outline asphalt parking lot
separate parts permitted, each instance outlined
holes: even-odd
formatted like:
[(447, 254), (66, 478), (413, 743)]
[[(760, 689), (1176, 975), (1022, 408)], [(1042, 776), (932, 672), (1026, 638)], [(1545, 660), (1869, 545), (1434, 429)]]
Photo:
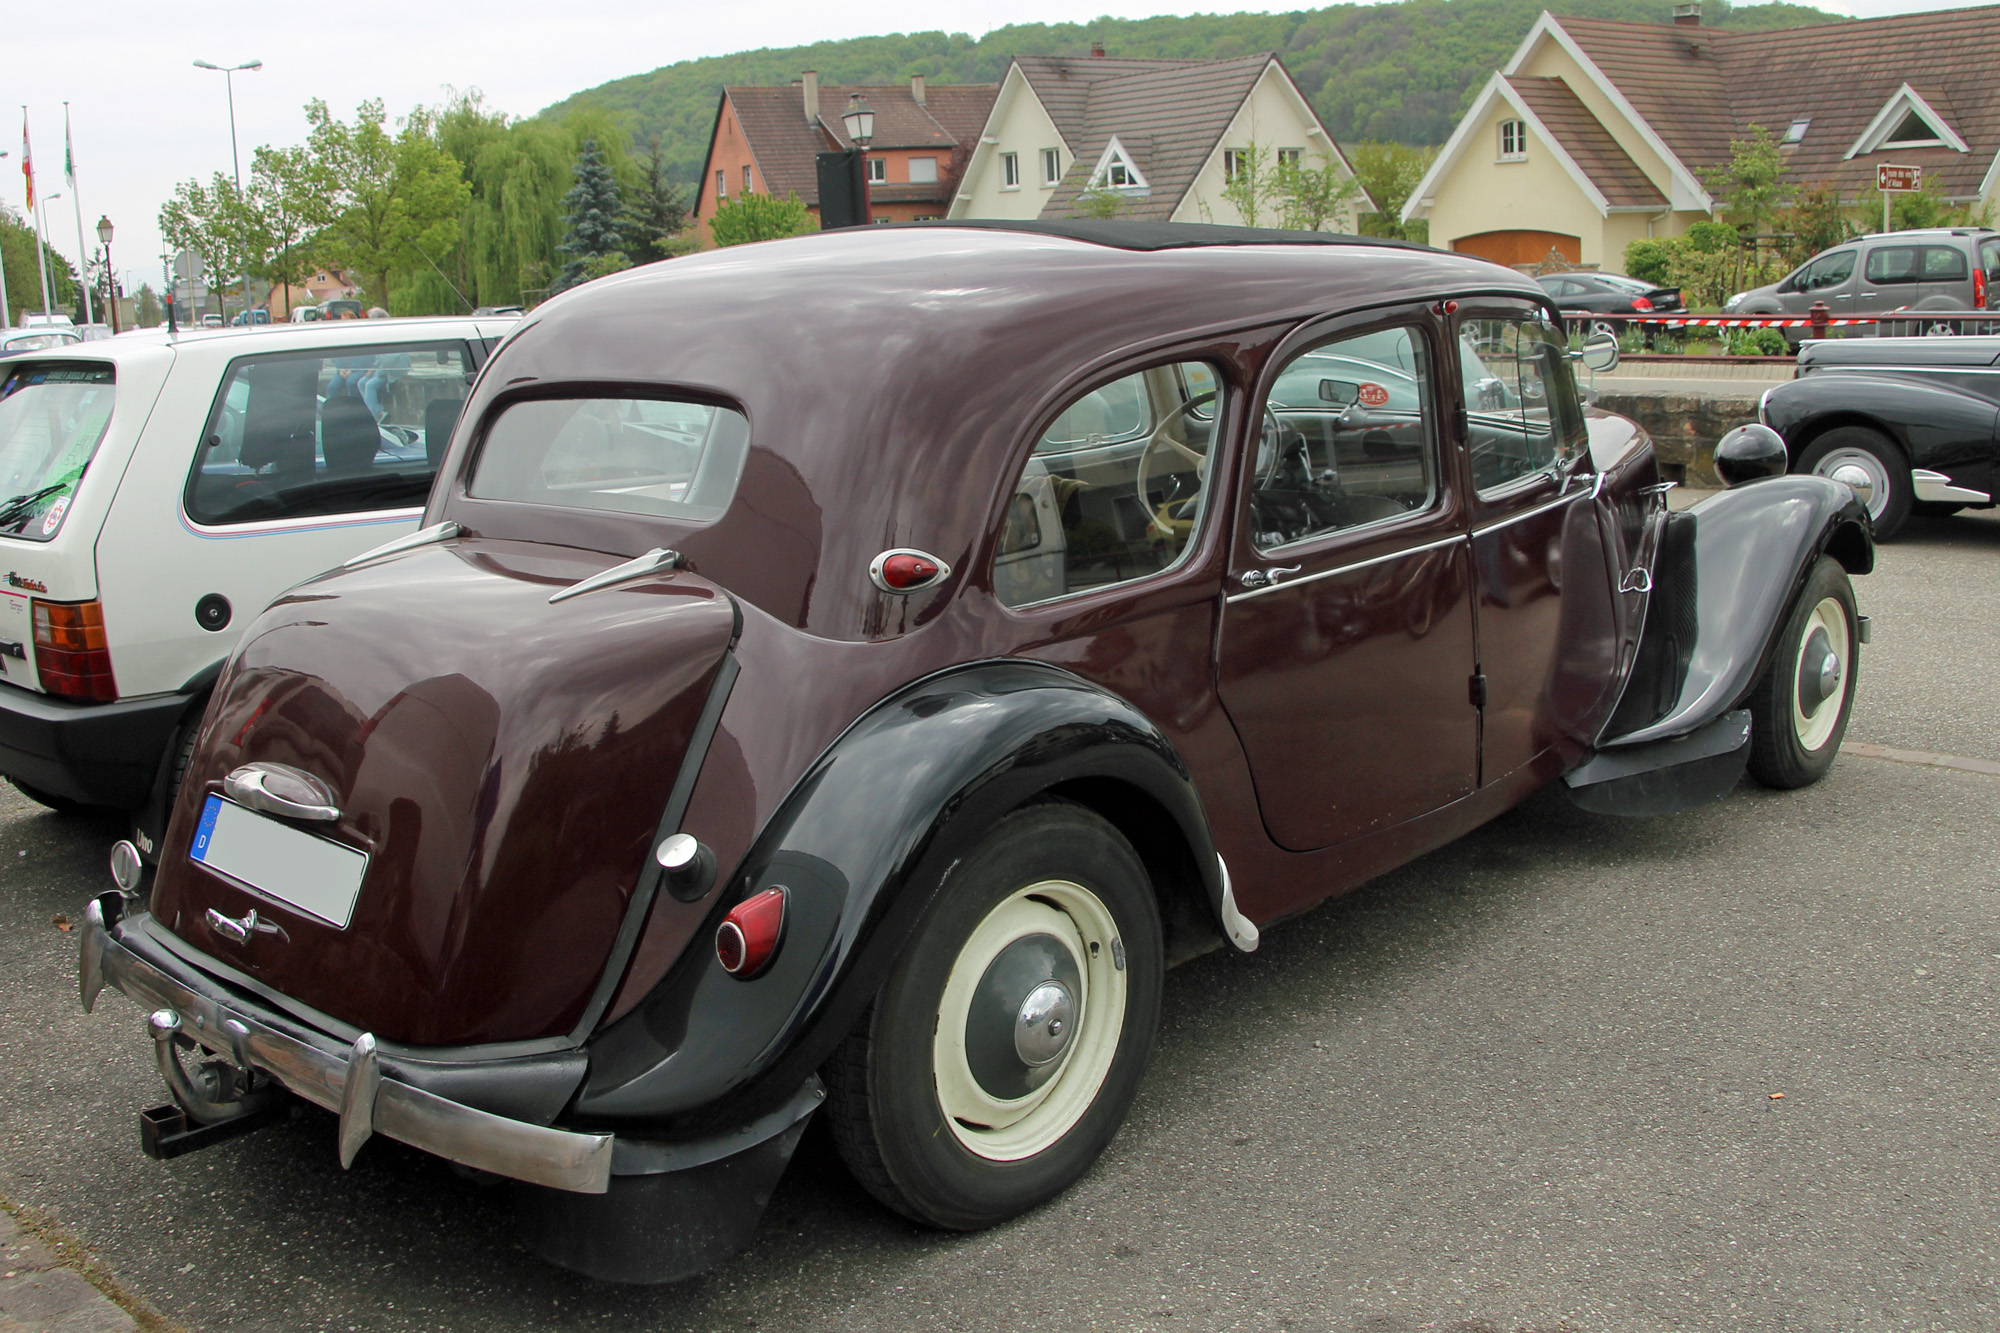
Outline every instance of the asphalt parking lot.
[[(51, 924), (101, 887), (114, 824), (60, 817), (0, 791), (0, 1193), (87, 1246), (127, 1289), (188, 1330), (506, 1329), (1286, 1329), (1352, 1331), (2000, 1329), (2000, 876), (1994, 868), (2000, 775), (1848, 755), (1817, 788), (1781, 795), (1745, 785), (1721, 804), (1677, 817), (1634, 822), (1587, 815), (1550, 792), (1461, 842), (1270, 933), (1255, 957), (1209, 955), (1171, 974), (1163, 1039), (1132, 1119), (1093, 1174), (1053, 1205), (986, 1234), (938, 1236), (894, 1219), (848, 1181), (823, 1136), (810, 1133), (748, 1253), (708, 1276), (663, 1290), (606, 1287), (540, 1264), (513, 1244), (507, 1193), (465, 1182), (436, 1161), (378, 1137), (345, 1173), (335, 1164), (333, 1119), (316, 1114), (165, 1165), (139, 1155), (135, 1113), (165, 1099), (136, 1007), (109, 991), (91, 1018), (76, 1007), (74, 937)], [(2000, 519), (1915, 520), (1858, 591), (1875, 627), (1850, 742), (2000, 761)]]

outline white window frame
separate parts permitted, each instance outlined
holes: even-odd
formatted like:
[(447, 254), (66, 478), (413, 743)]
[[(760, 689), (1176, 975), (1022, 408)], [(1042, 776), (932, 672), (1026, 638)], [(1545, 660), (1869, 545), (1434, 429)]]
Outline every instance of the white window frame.
[(717, 168), (716, 173), (716, 200), (719, 204), (727, 201), (727, 172), (725, 168)]
[(1000, 188), (1004, 190), (1018, 190), (1020, 186), (1019, 154), (1015, 152), (1004, 152), (999, 155), (1002, 181)]
[[(1960, 153), (1970, 152), (1969, 146), (1913, 87), (1905, 82), (1883, 106), (1845, 155), (1846, 161), (1879, 150), (1927, 147), (1945, 147)], [(1913, 113), (1933, 131), (1933, 137), (1917, 140), (1900, 140), (1891, 138)]]
[(1289, 165), (1296, 168), (1302, 164), (1303, 148), (1279, 148), (1276, 154), (1278, 165)]
[(1089, 179), (1088, 188), (1095, 190), (1112, 190), (1121, 193), (1149, 193), (1150, 185), (1118, 138), (1114, 135), (1108, 143)]
[(869, 184), (882, 183), (887, 183), (886, 166), (886, 159), (879, 156), (870, 156), (865, 159), (865, 179)]
[(753, 192), (753, 167), (749, 164), (745, 164), (742, 169), (743, 175), (743, 193), (748, 194)]
[(1509, 118), (1501, 121), (1498, 128), (1499, 141), (1496, 161), (1503, 162), (1518, 162), (1527, 160), (1527, 126), (1524, 120), (1517, 118)]
[(1060, 182), (1063, 173), (1059, 148), (1043, 148), (1040, 152), (1042, 178), (1041, 182), (1042, 188), (1051, 188)]
[(1235, 149), (1225, 149), (1223, 155), (1224, 183), (1231, 183), (1235, 181), (1242, 169), (1243, 155), (1243, 150)]

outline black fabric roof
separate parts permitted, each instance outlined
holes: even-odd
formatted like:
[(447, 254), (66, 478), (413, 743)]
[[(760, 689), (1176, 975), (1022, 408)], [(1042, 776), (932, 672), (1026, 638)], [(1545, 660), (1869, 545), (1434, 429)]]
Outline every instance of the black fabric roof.
[(1147, 221), (1072, 219), (1010, 221), (969, 219), (880, 225), (872, 230), (896, 228), (954, 228), (1043, 234), (1130, 251), (1151, 251), (1212, 246), (1283, 245), (1367, 246), (1436, 253), (1435, 248), (1411, 242), (1340, 234), (1195, 223)]

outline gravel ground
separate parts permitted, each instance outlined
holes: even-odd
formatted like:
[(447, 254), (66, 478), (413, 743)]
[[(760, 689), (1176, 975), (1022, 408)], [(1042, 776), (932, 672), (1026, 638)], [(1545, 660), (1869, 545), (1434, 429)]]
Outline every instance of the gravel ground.
[[(1133, 1117), (1096, 1170), (1063, 1198), (1002, 1228), (968, 1237), (929, 1234), (885, 1213), (848, 1181), (821, 1133), (809, 1133), (751, 1251), (708, 1276), (663, 1290), (606, 1287), (540, 1264), (514, 1245), (507, 1193), (463, 1181), (438, 1162), (378, 1137), (345, 1174), (335, 1164), (333, 1119), (317, 1113), (166, 1165), (138, 1154), (135, 1111), (164, 1099), (136, 1007), (111, 993), (87, 1019), (75, 1005), (74, 937), (52, 924), (100, 887), (113, 824), (55, 816), (0, 792), (0, 1013), (11, 1058), (0, 1065), (0, 1193), (68, 1230), (166, 1316), (197, 1330), (492, 1329), (1220, 1329), (1580, 1331), (2000, 1328), (2000, 1039), (2000, 892), (1990, 857), (2000, 778), (1849, 756), (1815, 789), (1780, 795), (1746, 785), (1722, 803), (1675, 818), (1625, 821), (1587, 815), (1550, 792), (1466, 839), (1278, 929), (1255, 957), (1210, 955), (1171, 974), (1163, 1037)], [(1995, 568), (2000, 521), (1916, 521), (1859, 591), (1876, 627), (1851, 738), (1884, 745), (2000, 759)]]

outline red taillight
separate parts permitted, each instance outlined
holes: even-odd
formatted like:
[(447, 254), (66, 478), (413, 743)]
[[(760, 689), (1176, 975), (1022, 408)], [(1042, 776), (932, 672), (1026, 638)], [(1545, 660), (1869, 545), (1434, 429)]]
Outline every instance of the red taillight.
[(95, 600), (73, 604), (33, 600), (32, 609), (38, 673), (42, 688), (50, 694), (91, 701), (111, 701), (118, 697), (104, 629), (101, 604)]
[(907, 589), (919, 586), (933, 578), (938, 573), (938, 565), (919, 556), (907, 554), (891, 555), (882, 562), (882, 581), (897, 589)]
[(715, 944), (718, 959), (725, 971), (739, 978), (748, 979), (761, 973), (776, 953), (782, 938), (787, 895), (785, 888), (773, 886), (741, 902), (727, 914), (716, 933)]
[(1635, 311), (1650, 311), (1654, 309), (1652, 302), (1645, 296), (1641, 295), (1633, 297), (1632, 304)]
[(1988, 282), (1986, 274), (1983, 268), (1974, 268), (1973, 273), (1973, 308), (1985, 308), (1987, 304), (1988, 290)]

